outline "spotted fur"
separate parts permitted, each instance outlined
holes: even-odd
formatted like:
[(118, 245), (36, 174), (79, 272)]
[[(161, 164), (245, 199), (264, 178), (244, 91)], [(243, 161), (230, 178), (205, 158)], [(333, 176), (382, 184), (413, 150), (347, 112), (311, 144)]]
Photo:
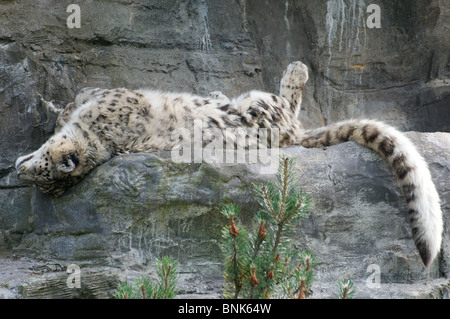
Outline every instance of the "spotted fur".
[[(277, 131), (279, 135), (279, 146), (301, 145), (305, 147), (323, 147), (350, 141), (354, 141), (377, 152), (390, 164), (406, 199), (413, 237), (424, 264), (428, 266), (439, 252), (442, 238), (443, 224), (439, 198), (426, 163), (411, 142), (399, 131), (380, 122), (368, 120), (349, 120), (312, 130), (303, 130), (297, 117), (300, 109), (303, 89), (308, 78), (307, 66), (300, 62), (293, 62), (286, 69), (281, 80), (279, 96), (265, 92), (251, 91), (231, 100), (219, 92), (213, 92), (207, 97), (183, 93), (171, 93), (147, 90), (110, 89), (88, 88), (81, 90), (76, 97), (59, 115), (55, 134), (35, 152), (17, 159), (16, 167), (20, 181), (36, 184), (42, 192), (61, 195), (67, 188), (81, 180), (91, 169), (118, 154), (156, 150), (170, 150), (177, 146), (179, 141), (192, 135), (196, 121), (201, 121), (203, 131), (223, 135), (224, 141), (238, 146), (242, 142), (247, 148), (258, 143), (251, 137), (241, 140), (227, 130), (243, 128), (256, 131), (260, 128)], [(211, 142), (207, 134), (203, 144)]]
[(392, 127), (377, 121), (355, 119), (332, 124), (326, 127), (302, 132), (297, 143), (305, 147), (325, 147), (349, 141), (354, 141), (369, 148), (378, 153), (390, 164), (406, 200), (408, 208), (408, 214), (414, 240), (424, 264), (428, 266), (438, 254), (441, 245), (443, 228), (442, 212), (440, 206), (440, 200), (426, 162), (409, 139), (403, 134)]

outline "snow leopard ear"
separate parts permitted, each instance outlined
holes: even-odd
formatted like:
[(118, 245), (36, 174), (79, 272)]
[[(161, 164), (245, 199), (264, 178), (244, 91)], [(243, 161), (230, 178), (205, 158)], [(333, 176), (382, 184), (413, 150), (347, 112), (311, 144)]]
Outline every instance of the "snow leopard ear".
[(79, 163), (78, 155), (75, 153), (71, 153), (64, 155), (62, 160), (57, 166), (58, 171), (62, 172), (63, 173), (69, 173), (75, 170)]

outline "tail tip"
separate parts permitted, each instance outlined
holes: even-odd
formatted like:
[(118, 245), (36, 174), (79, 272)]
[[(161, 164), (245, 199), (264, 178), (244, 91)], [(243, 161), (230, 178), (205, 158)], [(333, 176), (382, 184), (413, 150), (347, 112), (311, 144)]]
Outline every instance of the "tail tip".
[(433, 258), (431, 258), (431, 255), (429, 251), (427, 250), (421, 250), (423, 251), (419, 251), (420, 256), (426, 268), (430, 268), (429, 267), (433, 260)]
[(436, 257), (438, 253), (431, 250), (430, 247), (424, 246), (426, 245), (422, 245), (418, 244), (417, 247), (422, 261), (426, 268), (428, 269)]

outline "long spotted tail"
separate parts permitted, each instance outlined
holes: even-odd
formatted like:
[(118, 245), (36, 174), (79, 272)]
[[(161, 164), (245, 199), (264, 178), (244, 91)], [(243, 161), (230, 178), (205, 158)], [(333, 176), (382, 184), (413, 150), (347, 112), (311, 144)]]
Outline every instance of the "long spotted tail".
[(443, 228), (443, 220), (439, 196), (433, 183), (427, 164), (411, 142), (405, 135), (393, 128), (381, 122), (369, 120), (347, 120), (324, 127), (307, 131), (302, 135), (296, 143), (306, 147), (325, 147), (349, 141), (354, 141), (375, 151), (387, 160), (396, 176), (407, 202), (413, 238), (422, 260), (427, 268), (440, 251)]

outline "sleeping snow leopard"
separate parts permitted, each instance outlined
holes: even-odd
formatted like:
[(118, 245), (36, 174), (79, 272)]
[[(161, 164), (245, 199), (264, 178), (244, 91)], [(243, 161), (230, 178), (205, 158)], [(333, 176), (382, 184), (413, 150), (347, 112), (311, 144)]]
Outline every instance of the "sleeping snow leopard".
[[(55, 134), (35, 152), (18, 158), (16, 162), (18, 177), (23, 182), (34, 184), (43, 192), (60, 196), (65, 189), (81, 180), (90, 170), (118, 154), (175, 148), (180, 139), (171, 139), (171, 134), (180, 126), (188, 134), (192, 133), (195, 121), (201, 121), (203, 129), (213, 129), (222, 133), (225, 141), (236, 144), (241, 142), (234, 136), (229, 136), (228, 129), (243, 127), (252, 130), (262, 128), (278, 131), (279, 146), (301, 145), (305, 147), (325, 147), (349, 141), (354, 141), (376, 152), (390, 164), (406, 199), (413, 238), (424, 264), (428, 267), (440, 250), (443, 227), (440, 200), (426, 163), (409, 139), (395, 129), (381, 122), (362, 119), (352, 119), (305, 131), (297, 118), (301, 104), (303, 88), (308, 79), (308, 69), (299, 61), (289, 64), (282, 76), (279, 95), (258, 91), (250, 91), (230, 100), (219, 92), (213, 92), (208, 98), (184, 93), (169, 93), (147, 90), (109, 89), (87, 88), (80, 91), (73, 102), (68, 104), (58, 117)], [(251, 138), (247, 138), (246, 145), (257, 143)]]

